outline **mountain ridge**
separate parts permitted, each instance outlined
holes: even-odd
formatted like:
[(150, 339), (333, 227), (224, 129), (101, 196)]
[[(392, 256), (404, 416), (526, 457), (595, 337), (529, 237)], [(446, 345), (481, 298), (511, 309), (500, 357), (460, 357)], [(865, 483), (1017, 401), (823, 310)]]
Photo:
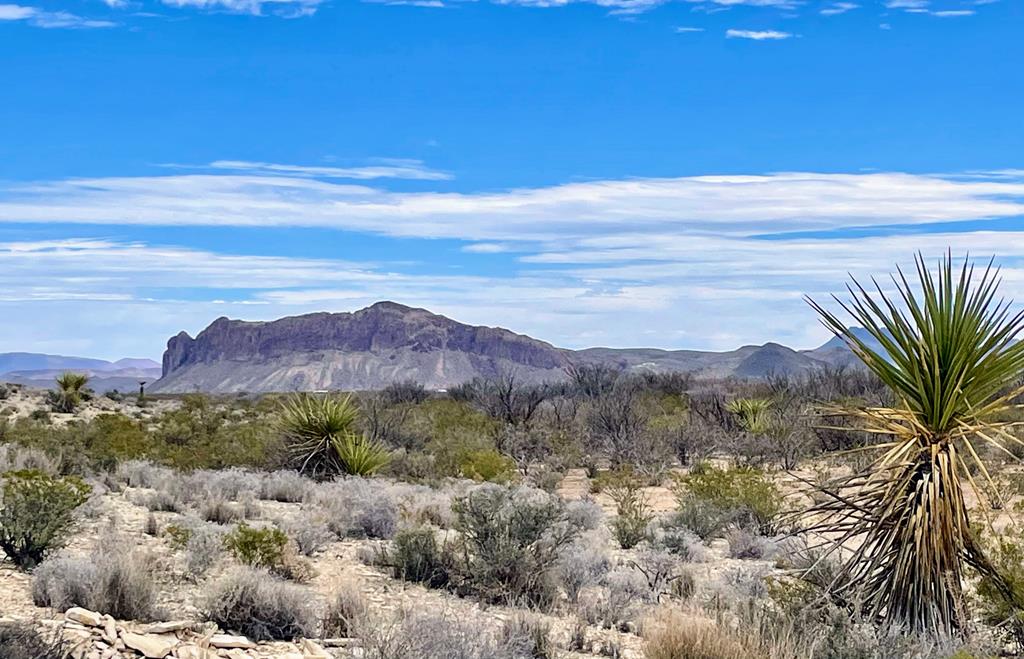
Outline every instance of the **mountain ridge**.
[(151, 386), (154, 392), (175, 393), (199, 390), (214, 393), (342, 389), (349, 390), (378, 389), (395, 380), (415, 379), (430, 388), (443, 389), (468, 380), (513, 371), (524, 383), (564, 379), (566, 367), (573, 363), (601, 363), (629, 370), (686, 371), (702, 377), (762, 378), (772, 374), (797, 374), (821, 367), (848, 363), (853, 356), (847, 348), (826, 344), (813, 350), (798, 351), (774, 342), (722, 352), (644, 348), (590, 348), (572, 351), (504, 328), (467, 325), (425, 309), (384, 301), (353, 312), (319, 312), (267, 321), (249, 321), (218, 318), (193, 338), (183, 331), (169, 339), (162, 363), (162, 377)]

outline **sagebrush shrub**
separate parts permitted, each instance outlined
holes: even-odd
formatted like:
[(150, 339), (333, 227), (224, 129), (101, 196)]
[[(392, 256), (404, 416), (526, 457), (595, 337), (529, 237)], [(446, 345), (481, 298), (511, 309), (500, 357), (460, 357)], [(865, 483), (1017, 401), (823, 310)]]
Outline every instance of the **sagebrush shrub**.
[(343, 638), (355, 636), (358, 631), (364, 628), (369, 615), (369, 609), (366, 601), (356, 584), (347, 581), (334, 588), (321, 619), (321, 633), (326, 638)]
[(45, 606), (61, 611), (77, 606), (104, 613), (119, 619), (148, 621), (160, 617), (156, 604), (157, 596), (152, 575), (155, 565), (150, 557), (124, 549), (130, 544), (123, 538), (104, 536), (90, 555), (74, 556), (62, 553), (45, 560), (33, 573), (32, 594), (36, 606)]
[(62, 546), (73, 524), (75, 510), (87, 501), (91, 488), (76, 477), (56, 478), (35, 469), (4, 473), (0, 509), (0, 546), (13, 563), (23, 568), (31, 568), (41, 562), (49, 552)]
[(334, 535), (322, 515), (318, 515), (307, 511), (303, 512), (280, 519), (277, 524), (294, 542), (299, 553), (304, 556), (311, 556), (335, 539)]
[(580, 593), (584, 588), (598, 584), (611, 568), (611, 558), (604, 549), (602, 539), (592, 537), (588, 534), (567, 545), (560, 550), (555, 572), (559, 582), (566, 594), (570, 603), (575, 604), (578, 600)]
[(384, 481), (352, 477), (321, 484), (310, 494), (309, 503), (321, 509), (331, 530), (340, 538), (353, 536), (386, 539), (392, 537), (397, 529), (399, 513), (398, 508), (390, 492), (391, 486)]
[(307, 588), (286, 582), (265, 571), (246, 567), (237, 567), (206, 588), (200, 607), (204, 617), (222, 628), (236, 631), (255, 641), (274, 640), (290, 640), (300, 637), (313, 637), (317, 630), (317, 621), (313, 604), (314, 598)]
[(312, 482), (296, 471), (282, 470), (264, 475), (261, 482), (259, 497), (263, 499), (282, 502), (295, 503), (302, 502), (312, 486)]
[(578, 536), (578, 531), (566, 522), (563, 505), (557, 497), (538, 490), (485, 485), (473, 490), (452, 505), (457, 517), (456, 528), (461, 534), (463, 544), (460, 588), (489, 600), (508, 602), (523, 601), (536, 606), (550, 606), (555, 594), (553, 572), (560, 549)]
[(480, 620), (460, 618), (439, 612), (415, 611), (402, 611), (394, 621), (376, 621), (367, 637), (363, 639), (365, 659), (418, 659), (435, 658), (468, 659), (531, 659), (528, 648), (519, 638), (509, 643), (487, 630)]

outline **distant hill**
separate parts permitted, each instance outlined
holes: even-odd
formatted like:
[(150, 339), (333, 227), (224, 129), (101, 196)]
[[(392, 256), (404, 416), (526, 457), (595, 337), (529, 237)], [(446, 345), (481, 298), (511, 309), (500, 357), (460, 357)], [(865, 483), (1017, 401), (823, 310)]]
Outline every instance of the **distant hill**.
[(21, 384), (29, 387), (45, 389), (54, 387), (54, 379), (67, 370), (90, 375), (90, 387), (99, 392), (104, 392), (116, 389), (123, 391), (137, 390), (139, 381), (153, 382), (161, 376), (161, 369), (158, 363), (149, 359), (122, 359), (115, 362), (96, 359), (29, 353), (0, 353), (0, 381)]
[(683, 350), (590, 348), (573, 352), (506, 329), (467, 325), (428, 311), (390, 302), (381, 302), (352, 313), (317, 313), (264, 322), (218, 319), (194, 338), (183, 332), (169, 340), (163, 358), (161, 379), (149, 388), (155, 392), (259, 392), (339, 389), (346, 390), (379, 389), (396, 380), (414, 379), (433, 389), (446, 388), (476, 377), (514, 371), (521, 380), (537, 382), (563, 379), (570, 363), (604, 363), (632, 371), (687, 371), (701, 377), (761, 378), (774, 374), (794, 375), (830, 365), (851, 363), (852, 353), (837, 338), (811, 351), (799, 351), (774, 343), (721, 352)]

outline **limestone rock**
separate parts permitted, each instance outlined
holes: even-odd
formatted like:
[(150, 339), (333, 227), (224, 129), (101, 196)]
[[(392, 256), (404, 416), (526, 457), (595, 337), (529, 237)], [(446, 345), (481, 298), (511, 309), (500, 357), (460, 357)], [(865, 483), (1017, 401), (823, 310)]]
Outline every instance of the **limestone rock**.
[(178, 638), (171, 636), (165, 636), (149, 634), (141, 634), (130, 632), (124, 632), (121, 637), (125, 645), (141, 653), (146, 657), (150, 659), (162, 659), (168, 655), (178, 644)]
[(253, 649), (257, 645), (244, 636), (237, 636), (225, 634), (215, 634), (209, 638), (208, 642), (210, 646), (220, 649)]
[(65, 612), (65, 618), (90, 627), (97, 627), (101, 625), (104, 617), (100, 614), (80, 607), (72, 607)]
[(143, 628), (142, 632), (149, 634), (160, 634), (171, 633), (191, 628), (194, 624), (190, 621), (168, 621), (151, 624)]

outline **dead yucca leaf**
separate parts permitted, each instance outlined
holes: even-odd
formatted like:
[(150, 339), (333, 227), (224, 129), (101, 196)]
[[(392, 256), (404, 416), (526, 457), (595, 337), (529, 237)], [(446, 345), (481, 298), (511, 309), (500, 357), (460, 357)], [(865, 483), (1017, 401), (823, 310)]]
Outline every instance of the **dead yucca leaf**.
[[(829, 589), (877, 620), (919, 630), (954, 633), (968, 622), (961, 582), (966, 564), (1002, 582), (973, 539), (963, 493), (964, 485), (973, 488), (979, 498), (994, 490), (989, 473), (975, 446), (983, 441), (1007, 453), (1006, 443), (1021, 442), (1009, 433), (1011, 424), (995, 420), (1022, 390), (1013, 388), (1024, 369), (1024, 344), (1015, 340), (1024, 327), (1024, 313), (1010, 313), (1010, 302), (995, 297), (1000, 280), (990, 262), (979, 278), (968, 260), (958, 269), (948, 253), (934, 275), (919, 254), (916, 261), (918, 291), (900, 271), (892, 279), (896, 294), (887, 294), (875, 281), (872, 293), (855, 281), (847, 287), (852, 299), (835, 301), (882, 347), (877, 351), (835, 315), (809, 299), (827, 327), (845, 341), (866, 366), (893, 390), (897, 403), (891, 408), (829, 408), (828, 413), (855, 417), (862, 428), (890, 439), (871, 448), (879, 453), (867, 469), (842, 479), (823, 490), (824, 500), (808, 510), (806, 531), (828, 539), (829, 554), (838, 551), (843, 565)], [(967, 467), (968, 462), (975, 464), (985, 487), (979, 487)]]

